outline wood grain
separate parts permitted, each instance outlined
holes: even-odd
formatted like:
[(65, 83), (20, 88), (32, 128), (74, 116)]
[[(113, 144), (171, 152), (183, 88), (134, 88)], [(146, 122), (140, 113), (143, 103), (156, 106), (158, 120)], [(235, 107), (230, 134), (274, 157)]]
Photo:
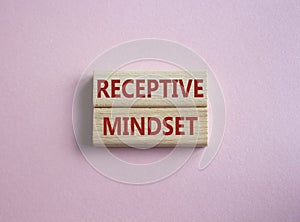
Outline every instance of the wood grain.
[[(93, 123), (93, 144), (97, 146), (101, 146), (101, 140), (106, 146), (119, 147), (126, 146), (140, 148), (148, 148), (156, 146), (163, 147), (170, 147), (178, 145), (181, 146), (189, 146), (194, 145), (198, 147), (206, 146), (208, 142), (208, 137), (207, 108), (186, 108), (179, 108), (103, 108), (94, 108)], [(155, 135), (148, 135), (148, 117), (155, 117), (160, 120), (161, 130)], [(142, 117), (145, 121), (145, 126), (144, 131), (145, 135), (141, 135), (141, 131), (139, 131), (135, 125), (133, 132), (131, 132), (131, 118), (135, 119), (138, 124), (142, 125)], [(109, 119), (112, 129), (117, 118), (121, 119), (121, 125), (116, 124), (115, 131), (111, 132), (110, 133), (108, 123), (104, 124), (104, 118)], [(176, 117), (184, 118), (177, 123), (184, 125), (179, 128), (179, 132), (184, 132), (185, 135), (176, 135)], [(168, 125), (173, 127), (173, 132), (169, 135), (164, 135), (164, 132), (171, 133), (170, 129), (165, 126), (163, 119), (167, 117), (172, 118), (172, 122), (169, 118)], [(153, 121), (150, 127), (154, 132), (157, 127), (157, 123)], [(128, 122), (124, 125), (124, 117), (128, 117)], [(198, 120), (191, 121), (189, 117), (196, 117)], [(127, 124), (128, 130), (129, 135), (124, 135), (127, 130), (125, 130)], [(119, 131), (121, 135), (116, 135)], [(106, 127), (106, 136), (105, 133), (105, 129)], [(118, 132), (118, 126), (120, 127)]]
[[(206, 71), (194, 71), (189, 73), (184, 71), (120, 71), (112, 73), (107, 79), (108, 72), (98, 71), (94, 71), (93, 90), (93, 101), (94, 107), (179, 107), (207, 107), (207, 75)], [(163, 99), (163, 88), (161, 83), (158, 89), (154, 92), (151, 98), (137, 98), (136, 95), (132, 98), (127, 98), (120, 92), (120, 98), (106, 98), (103, 94), (102, 97), (98, 99), (98, 80), (105, 80), (110, 81), (114, 79), (120, 79), (121, 83), (129, 79), (137, 80), (138, 79), (143, 79), (146, 81), (150, 79), (159, 80), (166, 79), (173, 80), (180, 79), (186, 87), (187, 83), (190, 79), (202, 79), (203, 83), (202, 84), (203, 88), (202, 92), (204, 97), (200, 98), (195, 98), (194, 93), (194, 85), (191, 85), (191, 89), (187, 97), (184, 97), (181, 92), (181, 87), (177, 86), (178, 93), (178, 97), (174, 99), (171, 95), (174, 90), (171, 86), (167, 87), (167, 91), (168, 97)], [(126, 90), (129, 92), (134, 94), (136, 91), (136, 84), (128, 84)], [(110, 94), (111, 90), (111, 84), (109, 84), (107, 90)]]

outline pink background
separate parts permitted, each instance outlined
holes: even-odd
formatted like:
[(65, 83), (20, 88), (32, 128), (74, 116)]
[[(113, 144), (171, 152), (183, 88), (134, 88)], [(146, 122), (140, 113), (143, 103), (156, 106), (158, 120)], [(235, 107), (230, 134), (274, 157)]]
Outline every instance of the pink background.
[[(232, 221), (300, 221), (300, 151), (299, 120), (300, 20), (300, 1), (295, 1), (190, 1), (131, 1), (126, 3), (122, 1), (21, 1), (1, 0), (0, 5), (0, 118), (1, 147), (0, 162), (0, 221)], [(223, 89), (227, 111), (227, 125), (221, 149), (212, 164), (203, 172), (196, 170), (202, 150), (197, 150), (187, 164), (176, 174), (158, 183), (140, 186), (126, 185), (109, 180), (98, 173), (88, 164), (77, 147), (73, 133), (71, 116), (73, 93), (81, 74), (90, 62), (100, 53), (121, 42), (144, 37), (164, 38), (181, 43), (193, 49), (210, 64)]]

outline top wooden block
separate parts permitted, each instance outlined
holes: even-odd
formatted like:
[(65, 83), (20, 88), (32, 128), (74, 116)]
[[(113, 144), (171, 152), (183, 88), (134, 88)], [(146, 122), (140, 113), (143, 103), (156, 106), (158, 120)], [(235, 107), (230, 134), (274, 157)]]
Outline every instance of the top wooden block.
[(119, 71), (108, 74), (110, 72), (96, 71), (94, 72), (93, 89), (93, 99), (94, 107), (207, 107), (207, 75), (206, 71), (195, 71), (191, 72), (179, 71)]

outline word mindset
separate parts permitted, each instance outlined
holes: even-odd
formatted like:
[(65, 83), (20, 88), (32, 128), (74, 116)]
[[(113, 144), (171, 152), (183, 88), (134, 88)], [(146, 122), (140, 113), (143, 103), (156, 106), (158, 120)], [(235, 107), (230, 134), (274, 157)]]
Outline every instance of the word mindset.
[[(103, 135), (133, 135), (137, 134), (142, 135), (156, 135), (161, 133), (164, 135), (168, 136), (172, 134), (179, 135), (184, 135), (188, 134), (190, 135), (194, 135), (194, 127), (195, 123), (198, 119), (198, 117), (172, 117), (168, 116), (163, 118), (162, 120), (156, 117), (141, 117), (139, 122), (136, 117), (116, 117), (112, 125), (111, 120), (108, 116), (103, 118)], [(187, 122), (187, 127), (185, 126), (184, 121)], [(147, 121), (147, 127), (145, 126)], [(188, 130), (184, 129), (188, 128)]]
[(106, 144), (112, 146), (122, 146), (123, 141), (140, 146), (156, 143), (163, 146), (175, 145), (178, 140), (185, 144), (197, 144), (203, 146), (207, 144), (207, 108), (197, 108), (193, 109), (189, 108), (146, 108), (94, 108), (94, 115), (93, 140), (96, 145), (100, 144), (100, 139)]
[(161, 92), (164, 99), (169, 97), (173, 98), (177, 98), (180, 96), (185, 97), (192, 96), (195, 98), (204, 98), (203, 87), (203, 79), (189, 79), (184, 82), (183, 79), (158, 79), (160, 80), (152, 79), (147, 80), (143, 79), (128, 79), (124, 80), (118, 79), (111, 79), (110, 81), (101, 79), (97, 79), (97, 98), (118, 98), (122, 97), (129, 98), (151, 98), (153, 94), (157, 95), (157, 93)]

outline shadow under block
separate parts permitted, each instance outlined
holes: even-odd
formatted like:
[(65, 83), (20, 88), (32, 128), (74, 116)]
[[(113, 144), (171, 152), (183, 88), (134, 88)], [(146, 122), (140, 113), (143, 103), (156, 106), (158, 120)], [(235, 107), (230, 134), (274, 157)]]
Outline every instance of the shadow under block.
[(97, 146), (101, 146), (103, 142), (106, 146), (113, 147), (122, 147), (126, 146), (140, 148), (149, 148), (155, 146), (163, 147), (182, 146), (192, 146), (203, 147), (207, 145), (208, 139), (208, 111), (206, 107), (196, 108), (187, 108), (182, 107), (178, 108), (94, 108), (93, 121), (93, 144)]
[(93, 101), (94, 107), (175, 107), (207, 107), (207, 75), (206, 71), (194, 71), (190, 72), (182, 71), (118, 71), (111, 74), (109, 72), (99, 71), (94, 71), (93, 88)]

